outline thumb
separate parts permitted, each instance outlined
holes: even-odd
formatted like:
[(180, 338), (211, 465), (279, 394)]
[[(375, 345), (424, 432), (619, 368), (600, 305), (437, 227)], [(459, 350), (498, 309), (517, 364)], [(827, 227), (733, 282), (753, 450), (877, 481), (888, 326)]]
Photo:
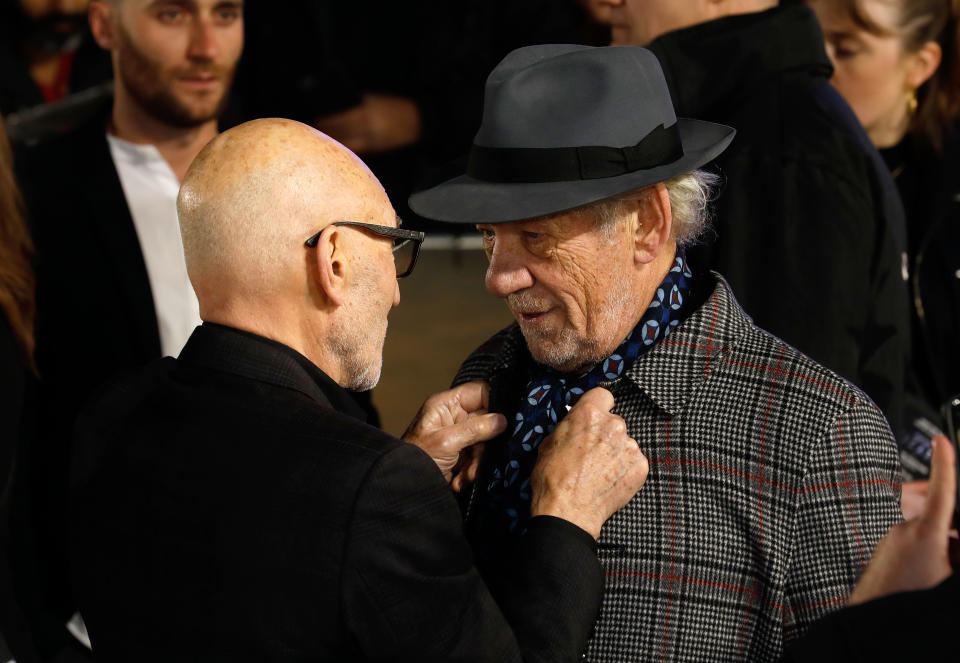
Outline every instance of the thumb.
[(923, 513), (920, 517), (929, 524), (947, 531), (952, 523), (956, 497), (956, 477), (955, 454), (953, 447), (947, 438), (943, 436), (936, 436), (932, 442), (933, 448), (931, 472), (927, 494), (927, 500)]
[(447, 452), (453, 453), (480, 442), (484, 442), (500, 434), (506, 427), (506, 418), (502, 415), (495, 412), (471, 417), (459, 423), (448, 426), (443, 430), (444, 442)]
[(613, 407), (615, 403), (612, 393), (603, 387), (596, 387), (586, 392), (573, 407), (585, 409), (589, 404), (600, 409), (608, 413)]

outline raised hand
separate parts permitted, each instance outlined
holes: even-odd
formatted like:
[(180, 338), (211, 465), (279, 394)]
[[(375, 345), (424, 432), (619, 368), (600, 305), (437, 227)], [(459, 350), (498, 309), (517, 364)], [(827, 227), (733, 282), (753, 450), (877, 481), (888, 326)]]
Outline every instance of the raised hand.
[(432, 395), (426, 401), (402, 437), (406, 441), (418, 446), (430, 455), (449, 483), (457, 468), (455, 489), (459, 490), (465, 479), (475, 476), (480, 453), (470, 449), (472, 445), (492, 439), (506, 428), (506, 420), (501, 414), (487, 413), (489, 386), (482, 382), (470, 382), (449, 390)]
[(938, 436), (933, 439), (932, 469), (923, 511), (916, 518), (892, 527), (876, 548), (872, 559), (848, 600), (851, 605), (861, 603), (893, 593), (931, 588), (946, 579), (952, 573), (948, 555), (949, 535), (953, 519), (956, 494), (956, 471), (954, 449), (946, 437)]

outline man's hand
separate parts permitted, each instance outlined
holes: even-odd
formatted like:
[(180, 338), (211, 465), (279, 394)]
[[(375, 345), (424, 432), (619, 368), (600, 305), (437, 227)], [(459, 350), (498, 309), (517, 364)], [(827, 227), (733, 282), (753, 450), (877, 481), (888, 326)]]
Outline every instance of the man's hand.
[(412, 99), (391, 95), (369, 93), (363, 95), (361, 103), (357, 106), (335, 114), (318, 118), (314, 123), (317, 128), (332, 137), (357, 154), (375, 153), (397, 149), (417, 142), (421, 134), (421, 118), (419, 108)]
[(621, 417), (609, 413), (615, 403), (612, 394), (604, 388), (595, 388), (584, 394), (550, 436), (541, 443), (531, 481), (532, 493), (531, 515), (551, 515), (570, 521), (598, 539), (602, 526), (610, 516), (626, 504), (642, 486), (648, 473), (648, 461), (640, 451), (635, 440), (627, 435), (625, 423)]
[(506, 427), (506, 418), (499, 414), (487, 413), (489, 390), (488, 384), (481, 382), (470, 382), (450, 390), (438, 393), (428, 398), (402, 437), (405, 441), (417, 445), (431, 456), (449, 483), (456, 468), (457, 474), (453, 488), (458, 491), (464, 484), (464, 480), (475, 477), (480, 457), (479, 451), (472, 448), (474, 444), (488, 440), (501, 433)]
[(924, 509), (916, 518), (893, 527), (877, 546), (872, 559), (850, 597), (849, 604), (854, 605), (894, 593), (931, 588), (946, 579), (951, 573), (948, 551), (950, 529), (953, 517), (956, 492), (955, 452), (946, 437), (938, 436), (933, 439), (932, 467)]
[(924, 513), (929, 482), (926, 480), (917, 480), (903, 483), (901, 491), (901, 510), (905, 521), (912, 520), (920, 516)]

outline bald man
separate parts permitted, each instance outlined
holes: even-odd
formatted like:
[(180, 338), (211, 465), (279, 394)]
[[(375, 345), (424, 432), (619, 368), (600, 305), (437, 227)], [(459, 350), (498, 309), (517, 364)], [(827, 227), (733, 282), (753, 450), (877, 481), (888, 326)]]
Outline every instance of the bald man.
[(74, 569), (79, 602), (98, 661), (410, 661), (561, 661), (578, 659), (597, 613), (603, 581), (593, 545), (603, 522), (641, 487), (648, 466), (620, 418), (608, 413), (614, 399), (602, 388), (586, 394), (543, 447), (531, 484), (535, 517), (513, 553), (516, 563), (488, 591), (475, 571), (449, 484), (462, 449), (505, 428), (502, 416), (486, 413), (486, 388), (475, 382), (429, 398), (402, 441), (366, 425), (345, 390), (370, 388), (378, 379), (388, 311), (400, 301), (396, 277), (413, 265), (395, 263), (405, 234), (381, 186), (356, 156), (316, 130), (288, 120), (259, 120), (228, 131), (206, 146), (186, 174), (178, 202), (187, 265), (203, 319), (177, 359), (162, 359), (98, 397), (79, 423), (72, 485)]

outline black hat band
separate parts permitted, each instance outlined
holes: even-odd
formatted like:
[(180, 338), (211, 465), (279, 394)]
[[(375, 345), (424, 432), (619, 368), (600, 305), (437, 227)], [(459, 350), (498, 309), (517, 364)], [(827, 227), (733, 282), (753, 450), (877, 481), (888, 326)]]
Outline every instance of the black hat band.
[(684, 154), (679, 135), (677, 123), (670, 127), (658, 126), (634, 146), (619, 148), (603, 146), (592, 146), (553, 148), (498, 148), (472, 145), (466, 172), (470, 176), (481, 181), (508, 183), (539, 183), (597, 179), (612, 177), (669, 164), (681, 158)]

